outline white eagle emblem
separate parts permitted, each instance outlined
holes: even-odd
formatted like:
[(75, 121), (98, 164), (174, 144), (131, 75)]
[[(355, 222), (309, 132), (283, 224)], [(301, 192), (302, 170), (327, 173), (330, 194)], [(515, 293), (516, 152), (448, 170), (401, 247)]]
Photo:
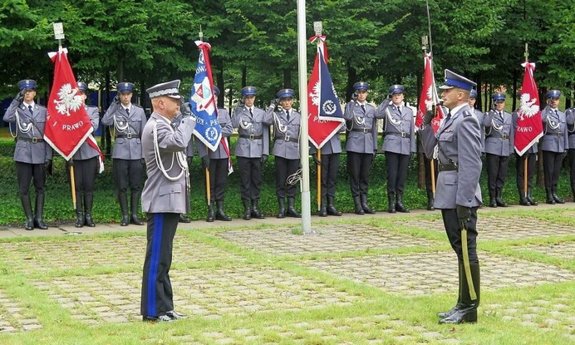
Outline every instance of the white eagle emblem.
[(433, 94), (432, 85), (430, 85), (426, 93), (425, 105), (427, 110), (429, 111), (432, 110), (433, 104), (434, 104), (433, 99)]
[(321, 85), (319, 81), (313, 86), (313, 93), (312, 91), (309, 95), (311, 98), (313, 106), (314, 105), (319, 105), (320, 99), (320, 95)]
[(72, 87), (70, 83), (65, 83), (67, 84), (63, 84), (58, 92), (58, 100), (53, 100), (56, 105), (56, 109), (60, 115), (71, 116), (70, 111), (77, 111), (83, 105), (83, 101), (81, 95), (77, 95), (78, 89)]
[(540, 109), (539, 105), (535, 104), (536, 100), (535, 99), (531, 99), (531, 96), (527, 93), (523, 93), (521, 96), (521, 103), (520, 108), (518, 112), (518, 116), (520, 120), (524, 120), (526, 118), (530, 118), (537, 114), (540, 110)]

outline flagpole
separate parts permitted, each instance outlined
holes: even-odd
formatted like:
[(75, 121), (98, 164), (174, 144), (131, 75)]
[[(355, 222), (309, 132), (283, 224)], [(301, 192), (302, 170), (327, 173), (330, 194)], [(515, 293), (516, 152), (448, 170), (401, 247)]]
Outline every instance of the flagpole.
[[(528, 192), (528, 165), (528, 157), (529, 159), (528, 153), (525, 157), (524, 164), (524, 174), (523, 178), (524, 190), (524, 198), (527, 198)], [(528, 50), (528, 43), (525, 43), (525, 52), (524, 50), (525, 63), (528, 63), (528, 59), (529, 55)]]
[[(317, 170), (316, 168), (317, 174), (317, 209), (320, 210), (321, 208), (321, 198), (322, 200), (321, 193), (322, 193), (321, 178), (322, 171), (321, 170), (321, 163), (316, 164)], [(314, 31), (316, 36), (321, 36), (323, 30), (321, 21), (315, 21), (314, 24)], [(317, 158), (316, 162), (321, 162), (321, 148), (318, 148), (316, 154)], [(321, 39), (317, 39), (317, 44), (318, 48), (321, 43)]]
[(307, 60), (306, 17), (306, 4), (305, 0), (297, 0), (297, 13), (298, 73), (300, 107), (301, 117), (303, 120), (300, 125), (301, 134), (300, 151), (300, 155), (302, 171), (302, 179), (301, 184), (302, 190), (301, 194), (302, 214), (302, 226), (304, 234), (310, 234), (314, 233), (311, 229), (311, 204), (310, 195), (309, 172), (309, 161), (308, 157), (309, 147), (308, 125), (307, 80)]

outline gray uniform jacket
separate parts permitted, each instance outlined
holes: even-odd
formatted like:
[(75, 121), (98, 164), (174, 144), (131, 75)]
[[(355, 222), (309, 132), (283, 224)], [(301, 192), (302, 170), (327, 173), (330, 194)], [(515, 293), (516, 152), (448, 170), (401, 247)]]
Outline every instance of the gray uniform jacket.
[(556, 108), (557, 114), (548, 105), (542, 112), (542, 119), (544, 126), (544, 135), (541, 139), (540, 144), (540, 149), (543, 151), (547, 151), (559, 153), (563, 153), (569, 148), (568, 133), (565, 114), (557, 109)]
[[(190, 117), (185, 117), (175, 129), (169, 120), (154, 112), (146, 124), (142, 134), (142, 146), (146, 164), (147, 178), (142, 193), (142, 211), (149, 213), (186, 213), (186, 203), (187, 187), (189, 183), (188, 168), (184, 152), (192, 135), (196, 122)], [(157, 162), (162, 162), (163, 166), (167, 171), (163, 171)], [(159, 152), (159, 158), (155, 147), (157, 142)], [(154, 129), (157, 134), (157, 141), (154, 134)], [(170, 178), (166, 177), (165, 172)]]
[(483, 123), (485, 130), (485, 141), (484, 152), (490, 154), (506, 157), (513, 153), (514, 143), (514, 139), (513, 122), (511, 114), (504, 111), (500, 114), (496, 110), (492, 110), (484, 116)]
[(569, 145), (568, 148), (571, 149), (575, 149), (575, 108), (570, 108), (572, 109), (569, 109), (565, 112), (567, 125), (568, 125), (568, 141)]
[(43, 164), (52, 158), (52, 149), (43, 139), (47, 112), (46, 108), (35, 103), (31, 114), (27, 106), (14, 99), (3, 116), (3, 120), (7, 122), (16, 124), (16, 135), (17, 141), (13, 157), (14, 161), (31, 164)]
[(356, 101), (352, 101), (346, 105), (343, 117), (352, 124), (348, 129), (349, 132), (347, 137), (346, 146), (346, 151), (350, 152), (374, 154), (377, 149), (377, 118), (381, 118), (383, 115), (376, 113), (375, 107), (365, 102), (365, 111), (362, 109), (360, 104)]
[(114, 126), (116, 137), (112, 155), (112, 159), (135, 160), (139, 160), (143, 158), (142, 146), (140, 138), (146, 123), (146, 117), (143, 109), (137, 105), (131, 104), (128, 116), (122, 105), (118, 103), (112, 103), (102, 118), (102, 124), (109, 126)]
[(388, 100), (386, 100), (377, 107), (377, 112), (383, 119), (384, 123), (383, 128), (384, 138), (382, 148), (382, 152), (390, 152), (405, 155), (410, 155), (410, 153), (415, 153), (417, 148), (416, 143), (414, 118), (412, 109), (402, 104), (398, 109), (395, 105)]
[(236, 144), (235, 153), (237, 157), (254, 158), (259, 158), (263, 155), (269, 155), (269, 126), (273, 124), (273, 111), (265, 111), (257, 107), (253, 107), (253, 117), (248, 108), (243, 105), (235, 109), (232, 118), (232, 123), (233, 127), (238, 129), (239, 137)]
[[(480, 125), (481, 135), (481, 153), (485, 152), (485, 129), (483, 125), (485, 114), (481, 111), (475, 108), (473, 108), (474, 115), (476, 116)], [(448, 111), (444, 112), (447, 113), (447, 112)]]
[[(512, 115), (513, 128), (514, 138), (515, 136), (515, 135), (517, 127), (517, 116), (518, 118), (517, 112), (513, 112)], [(537, 153), (538, 151), (538, 144), (536, 141), (525, 153), (525, 154), (530, 153)]]
[(479, 183), (482, 167), (480, 144), (481, 137), (479, 124), (470, 107), (466, 104), (456, 110), (449, 120), (442, 123), (435, 135), (431, 126), (425, 126), (421, 131), (423, 148), (427, 157), (431, 159), (436, 145), (438, 146), (437, 155), (440, 167), (445, 164), (457, 165), (457, 170), (439, 170), (434, 205), (438, 209), (455, 209), (457, 205), (468, 207), (478, 207), (482, 201)]
[[(218, 108), (218, 112), (217, 119), (221, 127), (222, 131), (222, 138), (229, 138), (233, 132), (233, 128), (230, 116), (227, 110), (222, 108)], [(221, 142), (220, 142), (215, 152), (207, 149), (206, 146), (200, 143), (198, 146), (198, 151), (200, 158), (206, 155), (207, 151), (209, 151), (209, 159), (225, 159), (229, 157), (224, 148)], [(228, 143), (228, 150), (230, 149), (229, 142)]]
[[(100, 153), (90, 146), (86, 140), (79, 148), (73, 156), (73, 160), (87, 160), (98, 156)], [(86, 110), (91, 122), (94, 132), (98, 128), (100, 120), (98, 107), (86, 106)]]
[(299, 143), (301, 115), (292, 108), (290, 111), (290, 118), (288, 122), (285, 110), (281, 110), (274, 112), (274, 119), (273, 123), (274, 135), (273, 134), (274, 142), (272, 153), (275, 156), (287, 159), (300, 159), (300, 148)]

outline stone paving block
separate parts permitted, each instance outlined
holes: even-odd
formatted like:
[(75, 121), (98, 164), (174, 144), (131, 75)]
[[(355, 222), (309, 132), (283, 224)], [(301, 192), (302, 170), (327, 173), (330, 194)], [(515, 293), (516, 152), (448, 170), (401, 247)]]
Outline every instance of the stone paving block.
[[(132, 236), (130, 237), (121, 237), (112, 239), (93, 237), (75, 242), (69, 241), (46, 241), (33, 245), (29, 242), (22, 242), (0, 243), (0, 252), (2, 252), (7, 264), (13, 269), (23, 273), (45, 272), (53, 270), (81, 269), (96, 267), (116, 267), (120, 265), (131, 265), (142, 267), (145, 253), (146, 239), (142, 236)], [(243, 258), (229, 253), (209, 245), (185, 237), (176, 235), (174, 242), (174, 261), (179, 262), (218, 261), (230, 260), (242, 262)]]
[(16, 301), (10, 299), (10, 297), (0, 290), (0, 333), (4, 333), (26, 331), (30, 331), (43, 328), (38, 319), (27, 309)]
[[(334, 305), (345, 306), (362, 299), (362, 297), (342, 291), (318, 281), (295, 275), (282, 270), (265, 267), (246, 266), (229, 269), (196, 269), (174, 270), (170, 271), (174, 292), (174, 303), (177, 309), (185, 314), (219, 319), (222, 315), (284, 310), (298, 311), (311, 308), (319, 308)], [(141, 320), (140, 311), (140, 293), (141, 275), (137, 273), (121, 273), (113, 275), (96, 275), (88, 278), (75, 276), (62, 277), (48, 281), (35, 281), (33, 285), (42, 290), (78, 318), (92, 323), (134, 321)], [(84, 302), (89, 295), (90, 303)]]
[[(448, 292), (453, 292), (457, 290), (457, 261), (454, 254), (449, 252), (440, 252), (436, 253), (425, 253), (414, 255), (385, 255), (357, 258), (349, 258), (329, 260), (307, 260), (300, 264), (361, 282), (365, 282), (388, 291), (408, 295), (425, 295)], [(514, 286), (518, 287), (531, 286), (546, 283), (562, 282), (575, 279), (575, 273), (550, 265), (525, 261), (487, 253), (480, 253), (482, 289), (491, 290)]]
[(575, 242), (570, 242), (566, 243), (553, 244), (537, 245), (530, 245), (518, 247), (515, 249), (520, 250), (528, 250), (533, 251), (550, 256), (558, 258), (565, 260), (575, 260)]
[(218, 236), (234, 243), (256, 250), (282, 255), (295, 254), (340, 252), (349, 251), (361, 251), (371, 249), (390, 249), (432, 245), (434, 242), (424, 239), (393, 233), (382, 228), (361, 224), (350, 225), (344, 224), (335, 226), (315, 229), (318, 233), (317, 235), (296, 235), (289, 229), (259, 230), (234, 230), (217, 233)]
[[(477, 226), (480, 240), (511, 240), (542, 237), (568, 235), (575, 235), (575, 229), (573, 226), (557, 223), (545, 222), (535, 218), (523, 217), (484, 217), (479, 213)], [(440, 218), (435, 220), (429, 220), (407, 221), (400, 223), (407, 226), (445, 233), (443, 222)]]

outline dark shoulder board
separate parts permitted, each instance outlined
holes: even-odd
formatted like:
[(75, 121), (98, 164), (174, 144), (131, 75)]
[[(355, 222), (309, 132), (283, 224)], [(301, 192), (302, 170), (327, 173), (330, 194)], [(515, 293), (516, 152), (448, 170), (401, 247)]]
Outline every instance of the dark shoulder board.
[(463, 112), (463, 117), (465, 118), (470, 116), (474, 116), (473, 115), (470, 111), (466, 110)]
[(134, 106), (136, 108), (143, 109), (140, 105), (132, 104), (132, 106)]

